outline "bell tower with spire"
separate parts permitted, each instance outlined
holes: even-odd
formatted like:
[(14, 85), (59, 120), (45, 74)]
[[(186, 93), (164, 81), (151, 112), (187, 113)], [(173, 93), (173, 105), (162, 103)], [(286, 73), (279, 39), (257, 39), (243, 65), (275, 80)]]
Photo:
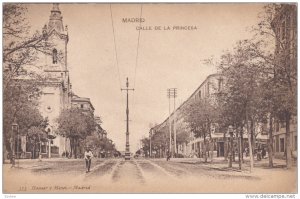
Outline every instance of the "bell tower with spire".
[(60, 33), (64, 31), (63, 23), (62, 18), (63, 18), (61, 14), (61, 11), (59, 9), (59, 4), (54, 2), (53, 7), (51, 11), (50, 19), (48, 25), (49, 32), (50, 31), (54, 29), (58, 32)]
[[(62, 11), (61, 13), (58, 3), (54, 3), (50, 12), (50, 18), (49, 16), (48, 26), (45, 24), (42, 29), (42, 33), (45, 46), (47, 53), (40, 56), (39, 61), (42, 66), (45, 79), (42, 84), (42, 94), (40, 98), (40, 111), (44, 117), (47, 117), (49, 121), (49, 125), (46, 129), (49, 135), (52, 135), (52, 142), (48, 143), (47, 150), (49, 157), (54, 157), (61, 156), (62, 153), (68, 151), (69, 145), (69, 141), (58, 134), (55, 133), (57, 128), (57, 122), (56, 120), (62, 110), (71, 106), (71, 86), (68, 67), (67, 50), (67, 46), (69, 39), (67, 28), (64, 28), (63, 23)], [(56, 153), (48, 153), (52, 150)]]
[(56, 70), (68, 71), (67, 62), (67, 46), (69, 39), (67, 27), (67, 25), (64, 29), (63, 22), (62, 18), (63, 20), (62, 14), (59, 8), (59, 4), (54, 2), (51, 12), (48, 23), (48, 27), (45, 23), (45, 25), (42, 30), (43, 36), (45, 39), (45, 44), (48, 43), (47, 47), (49, 52), (45, 59), (45, 65), (44, 70), (48, 71), (51, 70)]

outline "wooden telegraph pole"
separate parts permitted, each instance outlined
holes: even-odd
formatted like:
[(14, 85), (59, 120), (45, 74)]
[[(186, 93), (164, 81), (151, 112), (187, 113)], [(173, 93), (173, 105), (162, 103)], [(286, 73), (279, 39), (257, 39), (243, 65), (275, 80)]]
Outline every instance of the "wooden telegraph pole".
[(127, 99), (126, 116), (126, 137), (125, 154), (125, 160), (130, 160), (130, 150), (129, 145), (130, 147), (129, 142), (129, 113), (128, 100), (129, 102), (128, 95), (128, 91), (130, 90), (134, 91), (134, 89), (127, 88), (129, 87), (128, 77), (125, 79), (127, 80), (126, 83), (126, 88), (124, 89), (121, 88), (121, 91), (126, 90), (127, 94)]

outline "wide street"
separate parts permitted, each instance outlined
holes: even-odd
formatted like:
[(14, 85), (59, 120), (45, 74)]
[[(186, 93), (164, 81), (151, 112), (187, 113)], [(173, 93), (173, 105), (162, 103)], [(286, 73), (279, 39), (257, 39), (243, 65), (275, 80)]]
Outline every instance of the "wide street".
[(5, 164), (4, 169), (7, 175), (4, 176), (4, 190), (8, 191), (29, 193), (32, 192), (58, 192), (103, 193), (122, 192), (143, 193), (147, 192), (168, 193), (172, 192), (179, 193), (189, 192), (202, 193), (257, 193), (276, 192), (280, 193), (289, 192), (295, 192), (294, 188), (296, 183), (296, 169), (294, 166), (290, 171), (283, 168), (284, 162), (278, 160), (273, 169), (267, 168), (267, 159), (257, 162), (255, 170), (250, 174), (247, 160), (241, 172), (237, 168), (236, 162), (233, 169), (227, 169), (227, 163), (222, 159), (217, 159), (212, 163), (204, 163), (198, 159), (172, 159), (168, 162), (164, 159), (133, 159), (129, 161), (120, 158), (118, 159), (93, 159), (91, 172), (86, 173), (85, 168), (85, 163), (83, 159), (46, 159), (41, 161), (35, 160), (27, 160), (19, 162), (19, 168), (10, 168), (10, 164)]

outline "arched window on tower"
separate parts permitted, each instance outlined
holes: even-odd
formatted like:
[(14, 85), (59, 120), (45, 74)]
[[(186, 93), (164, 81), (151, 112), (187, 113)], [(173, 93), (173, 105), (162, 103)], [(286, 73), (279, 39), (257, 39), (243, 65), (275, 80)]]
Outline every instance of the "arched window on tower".
[(54, 47), (52, 54), (53, 64), (57, 64), (57, 51)]

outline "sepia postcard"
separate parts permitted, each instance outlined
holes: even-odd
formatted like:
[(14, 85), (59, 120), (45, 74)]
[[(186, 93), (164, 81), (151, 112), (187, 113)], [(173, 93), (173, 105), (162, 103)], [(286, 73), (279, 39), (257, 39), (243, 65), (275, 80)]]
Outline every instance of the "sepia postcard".
[(282, 198), (295, 198), (298, 192), (297, 139), (297, 3), (72, 3), (29, 3), (3, 2), (2, 7), (2, 89), (3, 95), (2, 184), (3, 194), (116, 193), (196, 193), (219, 194), (223, 193), (258, 194), (260, 198), (271, 198), (270, 193), (281, 194)]

